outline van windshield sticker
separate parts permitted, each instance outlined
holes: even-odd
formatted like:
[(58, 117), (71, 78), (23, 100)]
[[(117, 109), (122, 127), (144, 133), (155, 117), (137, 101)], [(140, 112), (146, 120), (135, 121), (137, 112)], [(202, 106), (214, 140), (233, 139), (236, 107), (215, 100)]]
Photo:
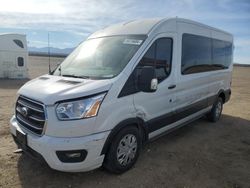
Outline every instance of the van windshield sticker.
[(124, 44), (138, 45), (140, 45), (141, 44), (143, 40), (131, 39), (125, 39), (123, 43)]

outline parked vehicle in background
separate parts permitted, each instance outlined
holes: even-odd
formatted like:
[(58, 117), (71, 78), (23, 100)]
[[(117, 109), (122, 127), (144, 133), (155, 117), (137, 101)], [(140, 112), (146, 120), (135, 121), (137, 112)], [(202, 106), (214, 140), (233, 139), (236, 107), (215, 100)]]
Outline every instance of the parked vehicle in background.
[(0, 78), (4, 78), (19, 79), (28, 78), (28, 69), (27, 62), (28, 54), (26, 36), (21, 34), (0, 34)]
[(129, 169), (135, 164), (143, 144), (168, 132), (203, 116), (207, 115), (209, 120), (213, 122), (218, 121), (221, 115), (224, 103), (228, 101), (231, 93), (233, 38), (231, 34), (190, 20), (175, 18), (168, 19), (152, 19), (133, 21), (115, 25), (99, 31), (93, 34), (84, 42), (78, 46), (52, 74), (39, 77), (24, 85), (18, 92), (15, 114), (10, 121), (11, 132), (18, 146), (27, 152), (46, 161), (51, 168), (58, 170), (71, 172), (92, 170), (103, 165), (106, 169), (116, 173), (122, 173)]

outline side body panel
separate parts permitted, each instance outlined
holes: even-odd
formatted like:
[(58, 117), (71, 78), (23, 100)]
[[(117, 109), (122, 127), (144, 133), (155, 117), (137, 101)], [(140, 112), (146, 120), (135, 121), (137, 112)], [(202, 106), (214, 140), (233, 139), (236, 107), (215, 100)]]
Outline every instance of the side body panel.
[(174, 109), (178, 111), (188, 106), (198, 102), (202, 100), (206, 100), (208, 98), (209, 94), (209, 85), (211, 81), (210, 78), (211, 72), (207, 72), (191, 74), (184, 75), (181, 73), (182, 49), (182, 37), (184, 33), (188, 33), (210, 37), (211, 33), (209, 29), (203, 27), (185, 23), (181, 22), (178, 22), (178, 59), (177, 63), (178, 65), (177, 78), (176, 97), (176, 101), (174, 101)]
[[(227, 69), (189, 74), (182, 74), (181, 70), (182, 64), (182, 37), (184, 33), (190, 33), (190, 34), (203, 36), (209, 38), (215, 38), (216, 33), (219, 40), (232, 42), (232, 36), (218, 31), (217, 31), (205, 26), (182, 22), (177, 22), (177, 34), (174, 38), (172, 69), (171, 75), (165, 81), (166, 85), (160, 83), (158, 89), (155, 93), (142, 93), (142, 92), (134, 94), (134, 101), (137, 114), (136, 115), (143, 119), (146, 123), (150, 139), (155, 137), (169, 130), (180, 126), (203, 115), (211, 110), (214, 101), (220, 91), (225, 91), (225, 95), (229, 94), (232, 72), (232, 63), (228, 69)], [(170, 83), (176, 85), (176, 88), (170, 91), (167, 85), (170, 85)], [(168, 101), (172, 101), (169, 103), (164, 103)]]

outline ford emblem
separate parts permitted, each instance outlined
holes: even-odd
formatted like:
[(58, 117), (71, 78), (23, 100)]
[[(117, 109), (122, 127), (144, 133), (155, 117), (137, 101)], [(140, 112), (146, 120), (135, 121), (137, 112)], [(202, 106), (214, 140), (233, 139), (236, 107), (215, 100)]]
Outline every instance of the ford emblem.
[(21, 110), (21, 114), (26, 117), (27, 117), (28, 113), (28, 108), (26, 107), (22, 107)]

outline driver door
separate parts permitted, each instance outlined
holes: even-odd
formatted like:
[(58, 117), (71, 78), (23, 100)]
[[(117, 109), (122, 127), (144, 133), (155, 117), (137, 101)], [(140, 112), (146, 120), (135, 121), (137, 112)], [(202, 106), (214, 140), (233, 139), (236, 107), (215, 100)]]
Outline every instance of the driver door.
[(172, 104), (175, 99), (175, 92), (174, 94), (175, 86), (175, 78), (174, 63), (175, 59), (173, 55), (174, 49), (173, 47), (176, 40), (174, 39), (176, 38), (175, 34), (161, 34), (156, 37), (149, 45), (145, 53), (136, 67), (151, 66), (155, 67), (156, 72), (156, 76), (158, 80), (158, 87), (156, 91), (151, 93), (141, 92), (134, 94), (134, 102), (137, 117), (144, 119), (147, 123), (149, 132), (153, 132), (158, 130), (173, 122), (174, 120), (173, 115)]

